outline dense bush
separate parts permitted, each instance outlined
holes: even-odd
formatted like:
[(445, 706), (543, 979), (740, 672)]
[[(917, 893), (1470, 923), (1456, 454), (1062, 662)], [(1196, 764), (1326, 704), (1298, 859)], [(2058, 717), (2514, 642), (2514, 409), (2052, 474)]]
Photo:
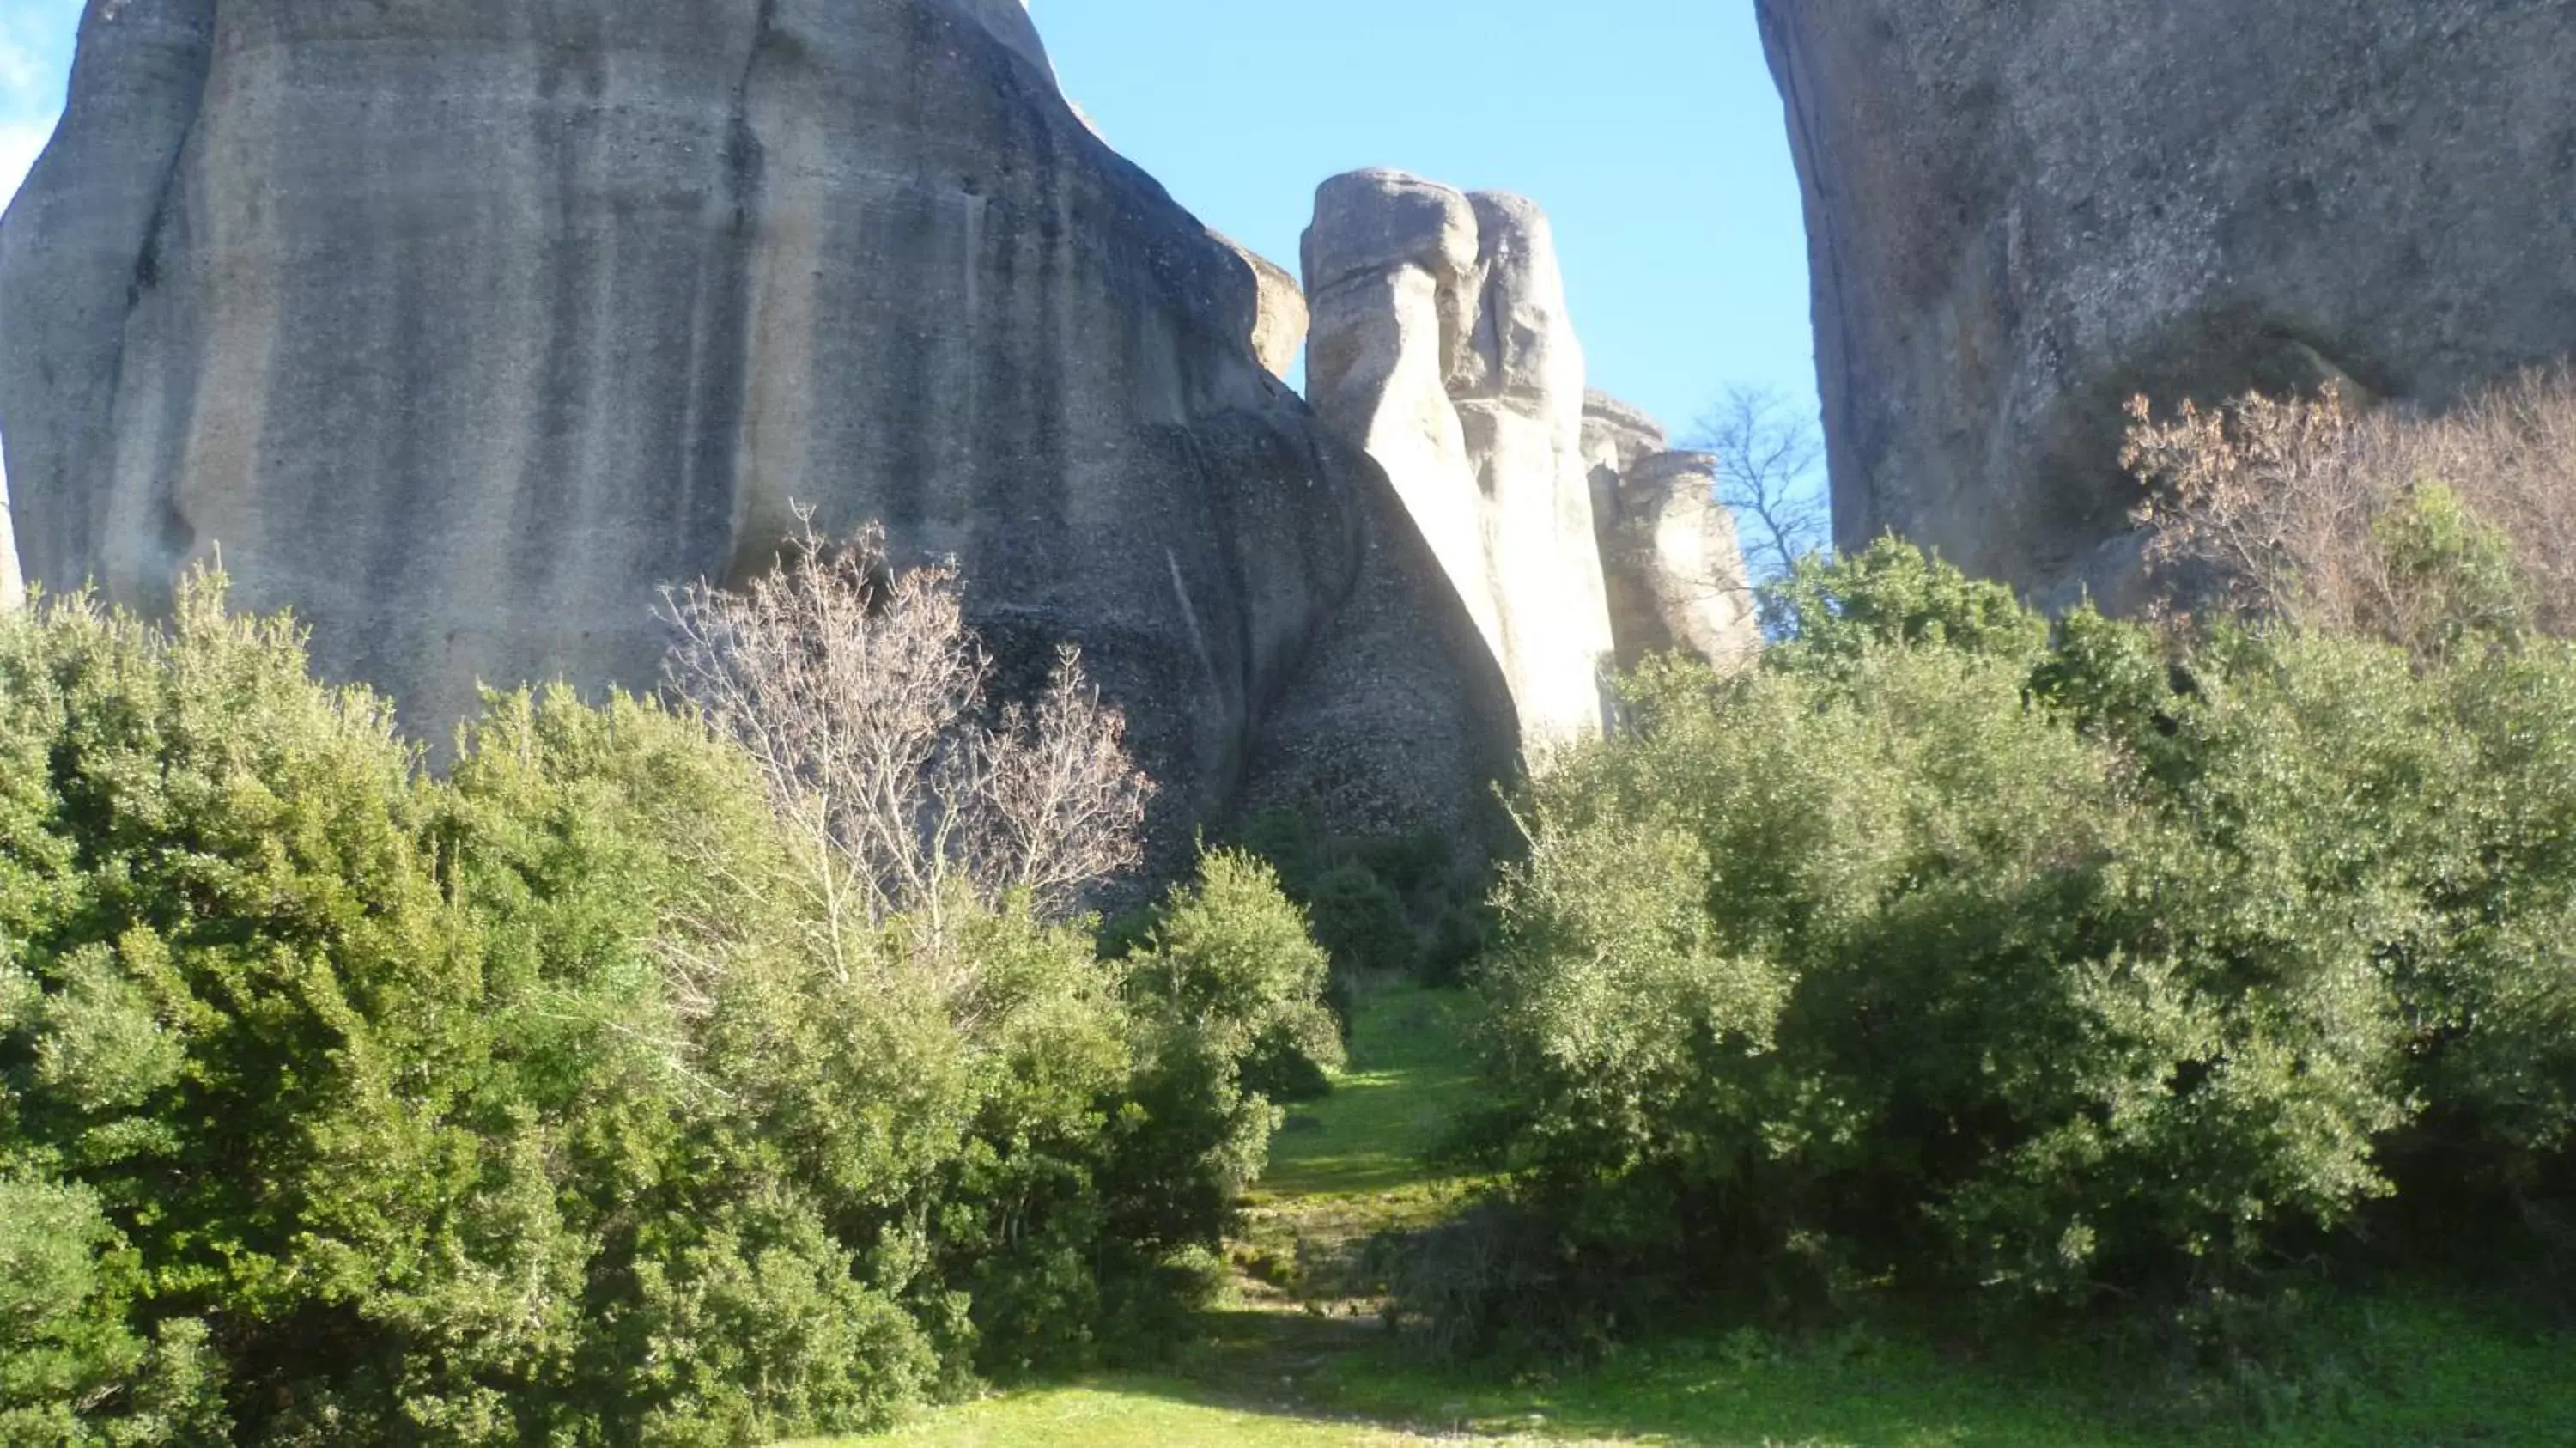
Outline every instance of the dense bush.
[(433, 780), (373, 696), (315, 685), (288, 625), (227, 616), (218, 583), (185, 587), (168, 632), (70, 601), (0, 621), (0, 1437), (10, 1442), (731, 1444), (869, 1425), (975, 1374), (1087, 1358), (1147, 1329), (1198, 1285), (1232, 1191), (1257, 1167), (1270, 1109), (1242, 1080), (1264, 1052), (1317, 1045), (1319, 954), (1267, 876), (1223, 859), (1173, 901), (1165, 934), (1136, 961), (1102, 965), (1085, 927), (1049, 925), (960, 881), (934, 908), (857, 921), (815, 903), (812, 838), (779, 819), (747, 760), (700, 725), (628, 699), (593, 708), (565, 694), (497, 696)]
[(1461, 858), (1452, 840), (1428, 831), (1366, 839), (1333, 839), (1300, 813), (1273, 809), (1253, 818), (1241, 831), (1240, 848), (1270, 864), (1287, 894), (1307, 910), (1317, 941), (1326, 947), (1334, 965), (1331, 998), (1346, 1030), (1357, 981), (1407, 975), (1433, 985), (1459, 984), (1488, 944), (1489, 912), (1483, 900), (1492, 883), (1489, 861)]
[[(2424, 619), (2445, 645), (2231, 626), (2182, 642), (2082, 612), (2057, 627), (1914, 550), (1889, 542), (1845, 562), (1804, 564), (1772, 597), (1791, 638), (1756, 675), (1727, 681), (1679, 664), (1653, 667), (1632, 683), (1633, 734), (1569, 756), (1535, 782), (1522, 808), (1533, 850), (1502, 891), (1503, 937), (1487, 973), (1490, 1146), (1513, 1171), (1517, 1201), (1554, 1233), (1563, 1294), (1514, 1293), (1561, 1324), (1570, 1293), (1629, 1317), (1675, 1298), (1730, 1290), (1767, 1304), (1914, 1288), (2016, 1311), (2226, 1303), (2389, 1196), (2462, 1208), (2564, 1191), (2576, 1121), (2576, 914), (2576, 649), (2531, 637), (2482, 603), (2483, 549), (2417, 550), (2464, 607)], [(2383, 538), (2475, 539), (2416, 495), (2382, 519)]]

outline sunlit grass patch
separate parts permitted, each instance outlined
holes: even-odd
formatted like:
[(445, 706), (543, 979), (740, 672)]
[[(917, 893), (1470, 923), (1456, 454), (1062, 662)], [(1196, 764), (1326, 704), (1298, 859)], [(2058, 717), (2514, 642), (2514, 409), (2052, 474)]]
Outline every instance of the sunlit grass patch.
[(1389, 982), (1365, 988), (1355, 1015), (1348, 1070), (1336, 1078), (1331, 1096), (1291, 1107), (1288, 1122), (1272, 1141), (1271, 1160), (1255, 1200), (1387, 1192), (1437, 1184), (1455, 1175), (1436, 1163), (1441, 1147), (1474, 1100), (1473, 1064), (1466, 1036), (1473, 1005), (1467, 993)]

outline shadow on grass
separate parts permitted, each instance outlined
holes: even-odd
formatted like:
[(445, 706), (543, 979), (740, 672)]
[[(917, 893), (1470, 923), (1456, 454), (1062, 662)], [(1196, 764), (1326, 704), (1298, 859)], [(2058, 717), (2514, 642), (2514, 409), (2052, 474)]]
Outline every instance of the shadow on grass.
[(2172, 1416), (2182, 1405), (2168, 1400), (2155, 1419), (2115, 1412), (2110, 1404), (2147, 1399), (2149, 1384), (2106, 1382), (2080, 1353), (2016, 1365), (1954, 1360), (1924, 1344), (1856, 1333), (1838, 1341), (1788, 1349), (1755, 1333), (1639, 1344), (1591, 1370), (1513, 1379), (1428, 1366), (1402, 1353), (1374, 1323), (1314, 1322), (1289, 1328), (1269, 1314), (1212, 1314), (1204, 1347), (1165, 1376), (1120, 1379), (1120, 1392), (1215, 1412), (1256, 1413), (1283, 1423), (1340, 1425), (1350, 1436), (1299, 1441), (1366, 1443), (1430, 1441), (1462, 1435), (1536, 1442), (1643, 1442), (1725, 1448), (2163, 1448), (2205, 1444), (2323, 1448), (2576, 1448), (2576, 1339), (2440, 1294), (2393, 1293), (2323, 1306), (2313, 1326), (2322, 1369), (2318, 1377), (2268, 1405), (2251, 1397), (2194, 1424)]
[[(2292, 1403), (2270, 1423), (2191, 1429), (2115, 1419), (2104, 1405), (2150, 1397), (2149, 1385), (2106, 1383), (2099, 1368), (2011, 1368), (1862, 1334), (1789, 1350), (1758, 1334), (1674, 1339), (1632, 1347), (1591, 1369), (1513, 1378), (1432, 1367), (1399, 1350), (1361, 1295), (1346, 1296), (1322, 1273), (1245, 1309), (1210, 1313), (1167, 1370), (1039, 1387), (936, 1414), (878, 1442), (934, 1448), (1155, 1444), (1266, 1448), (1398, 1448), (1463, 1438), (1519, 1443), (1656, 1443), (1704, 1448), (2171, 1448), (2183, 1444), (2261, 1444), (2319, 1448), (2576, 1448), (2576, 1339), (2515, 1328), (2478, 1308), (2433, 1297), (2383, 1296), (2327, 1308), (2313, 1329), (2333, 1378), (2291, 1388)], [(1438, 1151), (1474, 1098), (1466, 996), (1388, 983), (1366, 991), (1355, 1021), (1351, 1068), (1328, 1099), (1302, 1106), (1274, 1144), (1271, 1168), (1250, 1206), (1251, 1245), (1269, 1262), (1309, 1262), (1386, 1229), (1427, 1225), (1475, 1184), (1437, 1163)]]
[(1930, 1353), (1862, 1339), (1838, 1348), (1780, 1352), (1759, 1338), (1674, 1341), (1633, 1349), (1592, 1370), (1517, 1377), (1431, 1367), (1406, 1355), (1374, 1322), (1318, 1321), (1295, 1327), (1269, 1313), (1213, 1314), (1199, 1348), (1168, 1376), (1121, 1379), (1120, 1390), (1220, 1412), (1254, 1412), (1307, 1423), (1333, 1423), (1425, 1441), (1463, 1436), (1558, 1442), (1646, 1442), (1728, 1448), (2020, 1448), (2075, 1448), (2170, 1442), (2123, 1433), (2074, 1398), (1943, 1364)]

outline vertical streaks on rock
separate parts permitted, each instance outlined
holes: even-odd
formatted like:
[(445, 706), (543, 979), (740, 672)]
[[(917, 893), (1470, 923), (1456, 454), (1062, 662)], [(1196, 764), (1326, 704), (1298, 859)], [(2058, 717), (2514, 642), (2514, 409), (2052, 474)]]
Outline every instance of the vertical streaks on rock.
[[(99, 571), (112, 516), (140, 515), (154, 544), (166, 533), (167, 491), (145, 478), (146, 496), (127, 504), (110, 485), (129, 317), (163, 287), (169, 200), (206, 85), (215, 25), (213, 0), (90, 0), (59, 136), (35, 164), (0, 227), (0, 387), (17, 553), (28, 574), (60, 588), (77, 587)], [(66, 575), (45, 565), (68, 556), (83, 564)]]
[[(409, 0), (320, 6), (303, 0), (100, 0), (85, 19), (71, 111), (0, 234), (0, 396), (20, 561), (52, 587), (97, 575), (114, 601), (156, 607), (180, 569), (219, 548), (245, 606), (297, 610), (325, 674), (379, 684), (433, 740), (475, 704), (476, 684), (564, 677), (586, 687), (651, 685), (663, 638), (650, 613), (661, 585), (764, 566), (800, 504), (831, 532), (882, 519), (904, 561), (955, 557), (1009, 687), (1038, 681), (1059, 639), (1079, 642), (1162, 790), (1158, 836), (1178, 847), (1244, 791), (1313, 799), (1355, 818), (1436, 778), (1431, 823), (1463, 819), (1501, 764), (1483, 741), (1481, 656), (1414, 650), (1402, 709), (1317, 692), (1371, 685), (1352, 657), (1394, 657), (1387, 617), (1352, 612), (1366, 597), (1437, 639), (1464, 612), (1439, 575), (1386, 565), (1384, 477), (1324, 446), (1320, 426), (1274, 373), (1296, 346), (1302, 308), (1285, 274), (1213, 236), (1072, 113), (1019, 0)], [(1347, 731), (1330, 751), (1277, 736), (1303, 718)], [(1418, 758), (1414, 737), (1449, 751), (1438, 769)]]

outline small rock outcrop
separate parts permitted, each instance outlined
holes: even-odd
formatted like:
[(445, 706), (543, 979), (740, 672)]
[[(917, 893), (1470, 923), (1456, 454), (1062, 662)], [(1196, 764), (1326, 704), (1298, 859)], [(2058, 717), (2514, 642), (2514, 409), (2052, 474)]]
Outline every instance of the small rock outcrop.
[(1516, 196), (1464, 193), (1396, 171), (1372, 170), (1336, 177), (1322, 185), (1302, 255), (1313, 322), (1308, 354), (1309, 395), (1319, 415), (1382, 465), (1468, 609), (1510, 688), (1524, 735), (1531, 744), (1596, 735), (1604, 723), (1603, 677), (1614, 651), (1584, 449), (1584, 359), (1570, 322), (1551, 229), (1539, 208)]
[(1641, 410), (1597, 391), (1587, 397), (1583, 437), (1618, 662), (1629, 669), (1650, 654), (1680, 650), (1696, 654), (1727, 671), (1758, 659), (1762, 644), (1752, 588), (1731, 512), (1720, 502), (1717, 460), (1707, 453), (1671, 450), (1664, 425)]
[[(1286, 276), (1215, 237), (1077, 119), (1018, 0), (574, 0), (317, 6), (288, 0), (126, 0), (88, 7), (67, 115), (0, 228), (0, 417), (20, 555), (31, 579), (153, 609), (182, 570), (219, 549), (243, 606), (297, 610), (325, 674), (377, 684), (432, 738), (473, 705), (478, 683), (566, 677), (587, 687), (651, 684), (663, 641), (651, 609), (664, 583), (763, 567), (799, 504), (834, 531), (881, 519), (899, 552), (960, 561), (977, 621), (1009, 669), (1077, 640), (1163, 789), (1158, 835), (1176, 841), (1247, 794), (1299, 800), (1334, 820), (1411, 810), (1410, 824), (1456, 827), (1511, 761), (1512, 713), (1462, 608), (1373, 463), (1337, 444), (1275, 374), (1294, 354), (1299, 311)], [(1319, 719), (1338, 731), (1328, 750), (1278, 736)]]
[(2372, 393), (2438, 405), (2472, 386), (2576, 350), (2576, 5), (2517, 0), (2309, 0), (2305, 3), (2087, 0), (1756, 0), (1804, 186), (1813, 264), (1817, 350), (1840, 541), (1852, 546), (1890, 528), (1934, 545), (1960, 564), (2037, 589), (2085, 579), (2114, 585), (2133, 553), (2121, 537), (2137, 487), (2116, 466), (2123, 400), (2141, 392), (2165, 402), (2349, 380)]
[(1731, 673), (1757, 660), (1762, 644), (1754, 597), (1732, 514), (1719, 500), (1717, 458), (1705, 453), (1667, 450), (1640, 458), (1616, 478), (1612, 505), (1601, 526), (1601, 542), (1619, 662), (1632, 668), (1647, 655), (1678, 650), (1694, 654)]

